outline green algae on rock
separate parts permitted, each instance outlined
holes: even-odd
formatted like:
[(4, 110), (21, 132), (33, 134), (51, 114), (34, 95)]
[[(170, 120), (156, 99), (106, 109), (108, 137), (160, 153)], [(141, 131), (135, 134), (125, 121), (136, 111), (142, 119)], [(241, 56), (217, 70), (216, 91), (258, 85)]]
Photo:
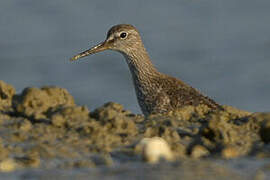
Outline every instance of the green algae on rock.
[(101, 166), (107, 166), (124, 162), (141, 161), (144, 153), (138, 144), (143, 138), (151, 138), (158, 137), (167, 142), (175, 161), (210, 157), (220, 159), (230, 159), (240, 157), (252, 157), (257, 158), (270, 157), (269, 145), (270, 113), (251, 113), (228, 106), (224, 106), (224, 111), (214, 111), (204, 106), (188, 106), (167, 114), (155, 114), (145, 117), (141, 115), (136, 115), (124, 109), (122, 105), (115, 103), (108, 103), (90, 112), (87, 107), (76, 105), (72, 96), (64, 89), (56, 87), (27, 88), (20, 94), (15, 94), (14, 88), (4, 82), (0, 82), (0, 123), (0, 164), (2, 164), (2, 171), (12, 171), (23, 167), (49, 169), (58, 167), (66, 169)]

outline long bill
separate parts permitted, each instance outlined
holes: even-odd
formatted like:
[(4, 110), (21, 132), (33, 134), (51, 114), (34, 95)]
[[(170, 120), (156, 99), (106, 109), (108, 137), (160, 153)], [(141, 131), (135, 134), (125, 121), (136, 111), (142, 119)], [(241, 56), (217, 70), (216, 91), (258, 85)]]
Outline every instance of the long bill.
[(106, 47), (106, 41), (103, 42), (85, 51), (78, 54), (71, 58), (70, 57), (70, 61), (74, 61), (80, 58), (96, 53), (103, 51), (109, 48)]

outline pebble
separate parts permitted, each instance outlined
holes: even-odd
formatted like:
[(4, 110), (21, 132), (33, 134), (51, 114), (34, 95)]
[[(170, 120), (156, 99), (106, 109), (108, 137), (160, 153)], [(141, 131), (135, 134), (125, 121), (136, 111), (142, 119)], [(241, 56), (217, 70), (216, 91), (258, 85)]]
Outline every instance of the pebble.
[(210, 153), (205, 147), (200, 145), (195, 145), (197, 146), (194, 146), (191, 153), (191, 157), (193, 158), (197, 158), (204, 157), (208, 155), (210, 155)]
[(160, 161), (162, 159), (169, 161), (172, 161), (173, 159), (173, 154), (167, 142), (163, 139), (159, 137), (155, 137), (151, 138), (144, 138), (141, 140), (139, 144), (141, 144), (143, 148), (141, 149), (143, 150), (142, 152), (143, 158), (146, 162), (151, 163), (156, 163)]
[(8, 158), (0, 162), (0, 171), (5, 172), (9, 172), (14, 171), (17, 167), (17, 163), (12, 159)]

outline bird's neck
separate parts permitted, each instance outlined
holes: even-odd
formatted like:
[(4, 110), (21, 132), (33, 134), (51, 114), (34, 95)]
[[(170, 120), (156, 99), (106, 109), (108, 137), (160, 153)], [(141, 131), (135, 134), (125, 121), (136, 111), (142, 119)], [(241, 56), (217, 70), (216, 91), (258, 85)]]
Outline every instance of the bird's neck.
[(149, 86), (154, 78), (158, 77), (160, 73), (157, 70), (152, 63), (147, 52), (146, 51), (144, 47), (140, 47), (139, 49), (135, 49), (130, 51), (127, 53), (123, 53), (124, 56), (131, 72), (133, 80), (135, 86)]
[(152, 102), (148, 101), (151, 100), (158, 92), (160, 88), (160, 84), (158, 82), (161, 75), (154, 66), (151, 61), (144, 47), (138, 48), (138, 47), (133, 49), (133, 50), (123, 54), (129, 67), (131, 73), (136, 94), (138, 102), (144, 114), (148, 114), (152, 107)]

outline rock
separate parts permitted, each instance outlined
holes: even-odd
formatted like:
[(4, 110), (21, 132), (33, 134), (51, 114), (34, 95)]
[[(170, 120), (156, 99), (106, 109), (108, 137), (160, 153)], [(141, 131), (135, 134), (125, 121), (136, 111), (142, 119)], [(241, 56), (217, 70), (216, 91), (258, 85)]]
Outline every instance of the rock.
[[(252, 145), (259, 139), (256, 128), (251, 128), (251, 126), (256, 126), (260, 122), (251, 121), (250, 117), (251, 113), (243, 111), (240, 111), (234, 108), (229, 108), (225, 107), (225, 111), (219, 111), (212, 113), (207, 117), (207, 121), (206, 126), (204, 126), (200, 132), (201, 136), (199, 137), (205, 147), (207, 147), (210, 151), (215, 152), (221, 152), (224, 147), (234, 146), (238, 148), (237, 152), (239, 156), (246, 155), (251, 151)], [(227, 150), (224, 151), (227, 152)]]
[(13, 171), (18, 168), (18, 164), (12, 159), (11, 158), (7, 158), (7, 159), (1, 161), (0, 164), (0, 171), (5, 172), (9, 172)]
[(91, 113), (91, 117), (93, 117), (100, 120), (109, 120), (114, 118), (119, 115), (124, 116), (131, 114), (129, 111), (124, 110), (123, 106), (117, 103), (109, 102), (108, 102), (101, 107), (96, 109), (96, 110)]
[(86, 122), (90, 120), (89, 111), (87, 107), (83, 106), (67, 106), (65, 107), (61, 107), (56, 110), (57, 111), (52, 112), (48, 115), (49, 119), (51, 119), (52, 124), (58, 127), (61, 127), (66, 125), (69, 127), (79, 127), (83, 125)]
[(197, 145), (193, 147), (190, 155), (192, 158), (199, 158), (204, 157), (210, 155), (210, 153), (205, 147), (200, 145)]
[(2, 139), (0, 139), (0, 161), (6, 159), (4, 158), (8, 157), (9, 153), (9, 151), (4, 147), (2, 143)]
[(32, 154), (21, 157), (16, 157), (16, 161), (19, 165), (20, 163), (23, 168), (23, 166), (26, 167), (31, 167), (36, 168), (40, 166), (40, 160), (41, 162), (39, 155), (36, 153), (32, 153)]
[(22, 93), (19, 95), (14, 96), (14, 101), (13, 106), (17, 113), (30, 118), (37, 120), (46, 118), (48, 110), (49, 110), (62, 106), (74, 106), (74, 100), (72, 96), (65, 89), (56, 87), (44, 87), (40, 88), (28, 88), (24, 89)]
[(12, 105), (12, 97), (13, 97), (15, 93), (15, 89), (11, 85), (7, 84), (4, 82), (0, 80), (0, 111), (1, 109), (6, 110), (8, 108)]
[[(137, 161), (142, 158), (148, 163), (156, 163), (163, 159), (169, 161), (183, 159), (180, 164), (184, 163), (188, 160), (198, 163), (205, 161), (213, 162), (213, 158), (224, 158), (228, 159), (240, 157), (269, 158), (270, 154), (270, 113), (251, 113), (227, 106), (223, 106), (225, 111), (214, 111), (204, 106), (188, 106), (166, 114), (157, 114), (146, 117), (132, 114), (124, 109), (122, 105), (109, 102), (90, 113), (87, 107), (74, 105), (73, 97), (64, 89), (55, 87), (33, 88), (27, 88), (20, 94), (14, 96), (15, 90), (10, 86), (0, 82), (0, 103), (5, 105), (0, 107), (0, 171), (12, 171), (18, 168), (36, 168), (40, 169), (61, 168), (65, 169), (106, 166), (118, 163)], [(211, 157), (204, 159), (195, 159), (202, 157)], [(174, 166), (177, 162), (169, 164)], [(167, 165), (161, 163), (158, 165)]]
[(262, 113), (258, 116), (257, 114), (257, 118), (262, 118), (264, 119), (262, 123), (261, 124), (260, 133), (259, 131), (260, 135), (260, 136), (263, 141), (263, 142), (268, 143), (270, 142), (270, 113)]
[(112, 132), (126, 136), (127, 134), (132, 136), (136, 135), (138, 131), (135, 122), (129, 117), (130, 113), (129, 111), (124, 110), (122, 105), (116, 103), (112, 103), (110, 102), (105, 104), (101, 107), (97, 109), (92, 113), (91, 112), (91, 117), (97, 118), (97, 119), (103, 126), (107, 131)]
[(100, 155), (96, 154), (91, 156), (90, 157), (90, 158), (92, 161), (96, 166), (101, 166), (102, 164), (102, 166), (106, 165), (109, 166), (113, 165), (113, 161), (110, 155), (109, 154), (103, 155), (105, 154)]
[(228, 159), (236, 158), (240, 156), (239, 147), (235, 146), (230, 146), (226, 147), (222, 150), (221, 154), (223, 158)]
[(151, 138), (144, 138), (140, 141), (139, 146), (142, 146), (142, 155), (144, 160), (150, 163), (156, 163), (160, 161), (162, 159), (169, 161), (172, 161), (173, 159), (173, 154), (167, 142), (163, 139), (159, 137), (155, 137)]

